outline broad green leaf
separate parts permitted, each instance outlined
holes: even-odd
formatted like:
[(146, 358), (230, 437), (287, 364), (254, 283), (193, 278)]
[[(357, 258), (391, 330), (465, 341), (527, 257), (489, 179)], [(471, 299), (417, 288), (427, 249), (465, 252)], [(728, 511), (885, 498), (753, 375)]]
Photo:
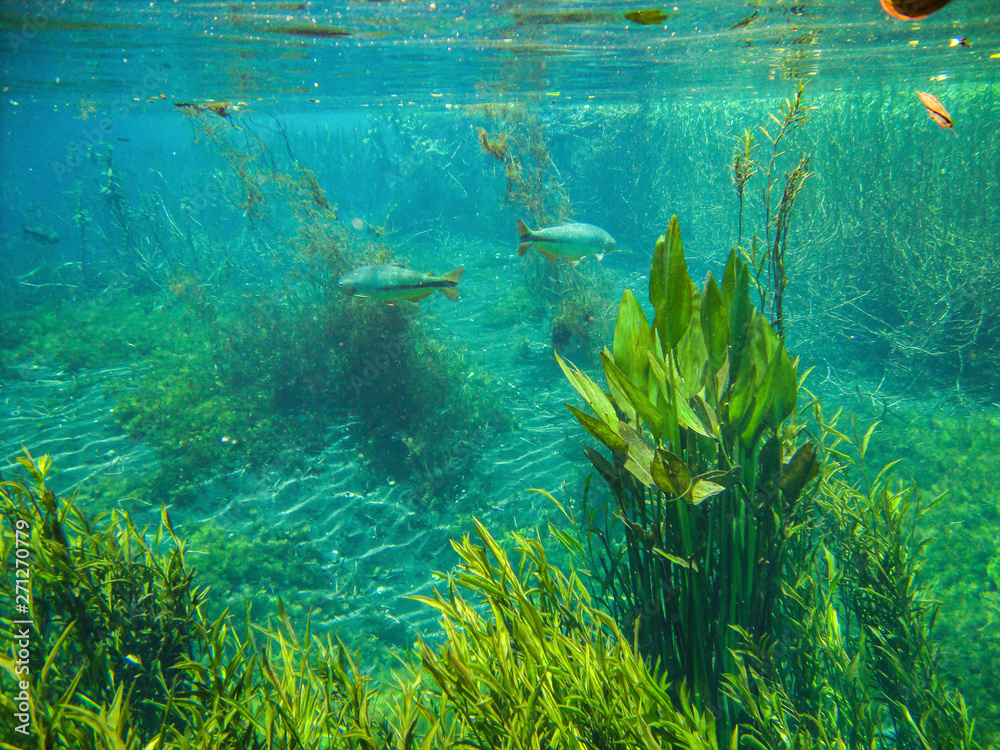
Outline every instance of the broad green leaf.
[(748, 360), (745, 365), (728, 391), (729, 406), (728, 404), (727, 424), (729, 428), (735, 431), (739, 429), (745, 413), (749, 409), (753, 399), (756, 376), (756, 366)]
[(715, 410), (705, 400), (701, 394), (695, 394), (689, 400), (689, 405), (709, 436), (718, 438), (720, 430), (717, 416)]
[(745, 413), (743, 422), (740, 427), (740, 437), (746, 443), (750, 443), (761, 422), (773, 405), (775, 393), (774, 383), (780, 366), (781, 359), (779, 351), (773, 358), (766, 369), (764, 377), (757, 387), (753, 406)]
[(723, 279), (720, 291), (723, 302), (727, 308), (727, 312), (731, 310), (735, 292), (736, 284), (736, 265), (739, 255), (735, 247), (731, 249), (724, 271)]
[(702, 422), (690, 405), (688, 400), (684, 398), (678, 398), (676, 405), (678, 423), (691, 430), (705, 437), (714, 437)]
[(690, 470), (683, 460), (669, 451), (658, 449), (649, 470), (657, 487), (676, 498), (686, 495), (691, 486), (692, 476)]
[[(693, 394), (703, 389), (705, 364), (708, 357), (701, 324), (691, 324), (675, 347), (675, 359), (682, 382), (678, 383), (685, 399), (689, 398)], [(701, 295), (691, 282), (692, 305), (692, 321), (700, 321)]]
[[(615, 369), (621, 375), (617, 378), (608, 375), (605, 365), (605, 376), (612, 401), (630, 424), (637, 425), (637, 415), (635, 407), (632, 403), (631, 399), (622, 386), (622, 382), (632, 383), (616, 366)], [(602, 353), (602, 364), (605, 360), (614, 364), (606, 347)]]
[(790, 359), (786, 349), (782, 346), (780, 350), (780, 362), (774, 385), (774, 401), (771, 428), (775, 429), (789, 417), (794, 411), (797, 399), (798, 383), (797, 373), (798, 357), (793, 363)]
[(578, 368), (570, 362), (565, 362), (556, 351), (555, 358), (564, 374), (580, 395), (591, 408), (600, 420), (607, 425), (614, 425), (617, 421), (617, 416), (610, 400), (601, 388)]
[(625, 467), (632, 475), (647, 487), (654, 487), (655, 484), (650, 474), (650, 468), (654, 455), (653, 447), (637, 432), (624, 422), (618, 422), (618, 429), (621, 439), (628, 445)]
[(658, 402), (658, 408), (664, 419), (664, 439), (673, 442), (667, 433), (672, 424), (679, 424), (706, 437), (711, 436), (688, 403), (687, 397), (681, 389), (674, 385), (680, 377), (671, 364), (669, 381), (660, 362), (655, 357), (650, 356), (650, 374), (661, 389), (663, 400)]
[(655, 310), (654, 325), (665, 350), (673, 349), (683, 336), (691, 322), (691, 293), (692, 287), (684, 256), (677, 216), (672, 216), (667, 232), (656, 243), (650, 277), (650, 299)]
[(742, 366), (743, 355), (751, 338), (754, 312), (750, 296), (749, 281), (749, 272), (746, 262), (737, 256), (734, 260), (734, 282), (732, 303), (729, 308), (729, 341), (730, 373), (731, 377), (738, 377)]
[(644, 391), (638, 387), (619, 369), (605, 351), (601, 355), (607, 381), (613, 392), (618, 391), (627, 402), (628, 410), (619, 402), (620, 409), (626, 413), (630, 410), (638, 415), (657, 439), (662, 435), (664, 424), (663, 417), (646, 395)]
[(652, 347), (652, 334), (646, 317), (638, 301), (630, 290), (625, 289), (619, 310), (613, 340), (613, 352), (614, 364), (636, 385), (645, 390), (647, 382), (648, 363), (647, 352)]
[(726, 488), (707, 479), (694, 479), (689, 500), (692, 505), (698, 505), (705, 500), (724, 491)]
[(620, 483), (619, 477), (613, 466), (605, 457), (589, 446), (584, 446), (585, 455), (589, 458), (592, 464), (608, 485), (613, 487)]
[(710, 270), (707, 276), (701, 303), (701, 321), (705, 345), (713, 374), (720, 370), (727, 355), (729, 343), (729, 315), (719, 289)]
[(568, 404), (564, 404), (577, 418), (583, 427), (593, 436), (613, 451), (625, 455), (628, 451), (628, 444), (608, 426), (602, 422)]

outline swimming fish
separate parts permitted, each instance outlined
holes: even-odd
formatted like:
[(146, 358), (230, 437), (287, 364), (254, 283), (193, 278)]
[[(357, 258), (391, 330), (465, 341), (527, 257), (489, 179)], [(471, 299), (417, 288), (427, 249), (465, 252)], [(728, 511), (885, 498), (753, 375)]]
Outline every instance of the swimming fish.
[(532, 230), (518, 218), (517, 229), (519, 242), (518, 257), (523, 256), (532, 244), (545, 257), (551, 261), (564, 258), (576, 265), (582, 257), (593, 255), (600, 261), (606, 253), (612, 252), (616, 245), (615, 239), (603, 229), (593, 225), (581, 223), (569, 223), (536, 230)]
[(948, 4), (952, 0), (880, 0), (881, 7), (889, 15), (897, 19), (906, 21), (921, 20)]
[(23, 235), (27, 238), (44, 245), (52, 245), (58, 243), (60, 238), (57, 232), (51, 228), (43, 225), (24, 225), (23, 230)]
[(951, 116), (944, 107), (941, 101), (935, 96), (928, 93), (917, 91), (916, 93), (921, 102), (926, 108), (930, 115), (941, 128), (946, 129), (953, 128), (953, 122)]
[(438, 277), (428, 273), (422, 273), (397, 264), (364, 265), (343, 275), (338, 282), (338, 288), (351, 296), (377, 299), (389, 302), (404, 301), (416, 302), (439, 290), (450, 300), (455, 301), (460, 297), (456, 288), (462, 276), (464, 267)]

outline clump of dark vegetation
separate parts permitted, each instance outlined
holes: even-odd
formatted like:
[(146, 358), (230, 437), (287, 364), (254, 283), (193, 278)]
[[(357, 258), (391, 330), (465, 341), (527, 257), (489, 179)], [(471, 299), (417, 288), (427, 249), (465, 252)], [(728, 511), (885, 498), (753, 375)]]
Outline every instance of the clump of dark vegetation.
[(89, 280), (111, 285), (55, 307), (47, 303), (5, 319), (8, 364), (46, 358), (71, 371), (129, 364), (131, 375), (116, 379), (116, 417), (131, 435), (154, 442), (164, 460), (157, 476), (144, 481), (158, 497), (189, 497), (207, 472), (295, 462), (306, 449), (321, 446), (332, 421), (354, 415), (364, 452), (381, 473), (415, 481), (420, 502), (431, 503), (461, 480), (470, 463), (455, 464), (466, 437), (478, 430), (505, 430), (512, 419), (481, 370), (473, 375), (462, 350), (451, 340), (446, 345), (425, 331), (416, 305), (388, 306), (372, 300), (345, 299), (335, 287), (338, 276), (353, 266), (392, 260), (392, 248), (375, 235), (361, 235), (343, 226), (313, 173), (294, 157), (279, 126), (270, 126), (288, 153), (277, 154), (261, 140), (262, 127), (228, 108), (224, 118), (209, 107), (183, 109), (197, 136), (223, 161), (231, 176), (212, 194), (243, 214), (245, 225), (239, 242), (218, 246), (200, 224), (189, 202), (175, 219), (164, 203), (155, 214), (167, 216), (167, 241), (138, 245), (140, 213), (128, 205), (116, 172), (104, 188), (115, 218), (107, 237), (121, 235), (115, 263), (91, 263)]

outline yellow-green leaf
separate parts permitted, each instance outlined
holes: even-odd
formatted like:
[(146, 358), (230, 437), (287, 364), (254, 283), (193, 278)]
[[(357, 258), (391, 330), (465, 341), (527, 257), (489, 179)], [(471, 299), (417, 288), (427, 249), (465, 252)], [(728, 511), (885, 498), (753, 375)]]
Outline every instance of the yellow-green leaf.
[(706, 279), (701, 306), (701, 321), (705, 345), (713, 374), (720, 370), (728, 352), (729, 340), (729, 316), (721, 293), (710, 270)]
[(580, 395), (590, 407), (601, 421), (608, 425), (616, 424), (617, 416), (610, 399), (597, 384), (570, 362), (565, 362), (556, 351), (555, 358), (564, 374)]
[[(601, 357), (607, 380), (613, 394), (617, 391), (620, 395), (616, 400), (622, 411), (627, 413), (631, 411), (638, 414), (656, 438), (661, 437), (664, 426), (664, 421), (662, 416), (643, 391), (619, 369), (606, 352), (602, 352)], [(648, 360), (644, 351), (644, 359), (646, 359), (648, 369)], [(621, 399), (625, 400), (626, 404), (620, 403)]]
[(577, 418), (583, 427), (593, 436), (613, 451), (624, 455), (628, 450), (628, 444), (608, 426), (602, 422), (568, 404), (564, 404)]

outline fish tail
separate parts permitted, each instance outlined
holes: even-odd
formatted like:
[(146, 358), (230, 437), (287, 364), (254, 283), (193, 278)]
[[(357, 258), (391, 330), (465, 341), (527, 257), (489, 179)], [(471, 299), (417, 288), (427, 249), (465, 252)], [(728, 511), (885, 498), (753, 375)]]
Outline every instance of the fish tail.
[(528, 226), (520, 219), (517, 219), (517, 228), (519, 243), (517, 257), (522, 257), (528, 250), (533, 242), (532, 233)]
[[(447, 273), (439, 277), (443, 280), (453, 282), (456, 284), (460, 281), (464, 272), (464, 266)], [(459, 291), (453, 286), (449, 287), (439, 287), (443, 295), (451, 301), (457, 301), (459, 297)]]

